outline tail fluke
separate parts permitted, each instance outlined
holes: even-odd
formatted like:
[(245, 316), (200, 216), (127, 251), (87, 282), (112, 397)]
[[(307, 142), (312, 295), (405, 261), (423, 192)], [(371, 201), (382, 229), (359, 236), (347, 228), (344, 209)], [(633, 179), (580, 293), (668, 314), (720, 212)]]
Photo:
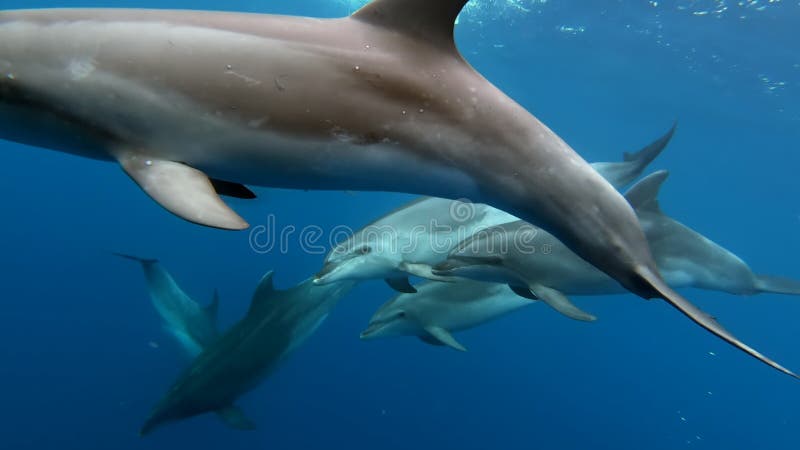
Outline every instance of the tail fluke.
[(800, 281), (787, 278), (762, 275), (757, 275), (756, 278), (755, 286), (760, 292), (793, 295), (800, 295)]
[(719, 324), (716, 319), (698, 308), (669, 287), (666, 284), (661, 278), (649, 269), (644, 269), (638, 272), (643, 280), (649, 284), (658, 294), (658, 295), (693, 321), (699, 325), (730, 344), (768, 365), (782, 372), (795, 378), (800, 379), (798, 375), (757, 351), (741, 341)]

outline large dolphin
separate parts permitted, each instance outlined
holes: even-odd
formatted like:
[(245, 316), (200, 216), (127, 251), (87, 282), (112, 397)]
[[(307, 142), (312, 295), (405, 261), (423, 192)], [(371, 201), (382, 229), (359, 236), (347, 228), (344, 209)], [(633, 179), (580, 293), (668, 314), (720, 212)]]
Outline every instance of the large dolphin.
[(287, 290), (276, 290), (273, 285), (273, 273), (269, 272), (262, 279), (255, 292), (247, 315), (201, 353), (171, 387), (154, 409), (139, 432), (142, 436), (163, 424), (214, 411), (229, 425), (237, 429), (251, 429), (255, 426), (234, 403), (239, 397), (257, 386), (259, 382), (272, 373), (293, 351), (310, 337), (336, 304), (353, 286), (354, 282), (344, 282), (318, 287), (308, 280)]
[(516, 295), (507, 285), (466, 280), (459, 280), (451, 283), (427, 281), (420, 285), (418, 293), (414, 294), (401, 293), (380, 307), (372, 317), (367, 328), (359, 336), (364, 340), (407, 335), (416, 336), (425, 342), (435, 345), (445, 345), (464, 352), (466, 348), (454, 338), (451, 333), (480, 325), (533, 303), (529, 300)]
[[(592, 316), (578, 309), (567, 299), (566, 295), (598, 295), (624, 293), (625, 289), (608, 276), (579, 257), (552, 235), (523, 221), (515, 221), (483, 230), (458, 245), (447, 260), (434, 268), (433, 273), (438, 276), (457, 276), (476, 280), (506, 283), (523, 296), (542, 300), (570, 317), (583, 320), (594, 320)], [(658, 192), (669, 174), (665, 171), (658, 171), (644, 178), (627, 192), (626, 196), (634, 207), (648, 239), (662, 277), (673, 287), (692, 287), (725, 292), (738, 295), (752, 295), (764, 292), (796, 295), (800, 295), (800, 282), (783, 278), (755, 274), (746, 263), (730, 251), (663, 213), (657, 201)]]
[(195, 357), (206, 347), (218, 339), (217, 316), (219, 301), (218, 294), (215, 289), (212, 302), (206, 306), (201, 306), (184, 292), (165, 268), (155, 259), (147, 259), (129, 255), (115, 254), (118, 256), (140, 262), (144, 273), (148, 290), (152, 303), (163, 322), (164, 329), (177, 340), (179, 344), (189, 356)]
[[(428, 197), (412, 201), (377, 219), (354, 233), (347, 239), (334, 247), (325, 258), (323, 267), (316, 276), (315, 282), (322, 284), (349, 279), (355, 280), (384, 279), (391, 287), (400, 292), (413, 293), (415, 289), (408, 280), (409, 274), (433, 280), (439, 278), (431, 273), (431, 267), (444, 261), (456, 245), (479, 230), (492, 226), (517, 220), (517, 217), (487, 205), (471, 203), (466, 201)], [(593, 167), (617, 189), (621, 189), (640, 176), (644, 170), (665, 148), (675, 131), (674, 125), (669, 131), (658, 139), (636, 152), (623, 154), (623, 162), (593, 162)]]
[(149, 195), (167, 209), (189, 221), (229, 229), (242, 229), (248, 225), (219, 199), (219, 192), (248, 197), (241, 183), (289, 188), (398, 191), (449, 198), (466, 198), (491, 205), (550, 231), (571, 249), (642, 298), (662, 298), (704, 328), (770, 366), (797, 376), (736, 338), (712, 318), (678, 294), (661, 279), (633, 210), (619, 193), (555, 133), (474, 70), (458, 52), (453, 37), (453, 24), (467, 0), (376, 0), (346, 18), (326, 19), (192, 11), (63, 9), (0, 12), (0, 134), (2, 138), (118, 163)]

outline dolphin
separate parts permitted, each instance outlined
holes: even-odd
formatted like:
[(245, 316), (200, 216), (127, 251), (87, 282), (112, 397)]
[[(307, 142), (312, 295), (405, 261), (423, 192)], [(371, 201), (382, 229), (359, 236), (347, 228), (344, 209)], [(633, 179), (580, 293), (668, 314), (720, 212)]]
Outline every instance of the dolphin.
[(669, 287), (660, 277), (635, 213), (622, 196), (560, 137), (473, 69), (458, 52), (453, 35), (454, 22), (467, 0), (375, 0), (346, 18), (327, 19), (194, 11), (99, 9), (49, 9), (0, 12), (0, 138), (117, 163), (150, 196), (169, 211), (191, 222), (227, 229), (245, 229), (248, 224), (222, 201), (218, 194), (247, 195), (246, 185), (310, 189), (397, 191), (448, 198), (468, 198), (491, 205), (550, 231), (572, 250), (642, 298), (662, 298), (705, 329), (770, 366), (796, 377), (792, 372), (737, 339), (720, 324)]
[(234, 404), (238, 398), (257, 386), (259, 382), (273, 373), (286, 358), (312, 335), (338, 301), (353, 287), (354, 282), (345, 282), (322, 286), (315, 286), (310, 279), (286, 290), (276, 290), (273, 285), (273, 272), (269, 271), (261, 280), (254, 294), (249, 310), (244, 318), (203, 351), (177, 380), (158, 403), (140, 430), (140, 435), (146, 435), (159, 426), (205, 413), (214, 412), (227, 424), (236, 429), (253, 429), (256, 425)]
[(166, 269), (155, 259), (146, 259), (124, 254), (115, 253), (115, 255), (140, 262), (144, 273), (152, 303), (162, 320), (166, 331), (176, 339), (179, 344), (190, 357), (194, 358), (206, 347), (215, 341), (219, 336), (216, 324), (219, 301), (218, 293), (215, 289), (212, 302), (204, 307), (200, 305), (185, 293), (175, 281)]
[[(523, 221), (516, 221), (483, 230), (459, 244), (446, 261), (432, 269), (436, 276), (457, 276), (476, 280), (506, 283), (516, 292), (525, 297), (542, 300), (567, 316), (580, 320), (594, 320), (594, 316), (582, 311), (569, 301), (566, 295), (599, 295), (625, 293), (625, 289), (605, 274), (579, 257), (552, 235)], [(657, 199), (660, 188), (669, 174), (665, 171), (658, 171), (642, 179), (627, 192), (626, 196), (635, 209), (649, 242), (661, 275), (669, 285), (676, 288), (689, 287), (721, 291), (738, 295), (752, 295), (764, 292), (795, 295), (800, 295), (800, 282), (784, 278), (755, 274), (743, 260), (728, 250), (662, 212)]]
[(460, 351), (466, 351), (465, 347), (452, 336), (453, 332), (475, 327), (533, 303), (529, 300), (518, 296), (506, 285), (468, 280), (460, 280), (450, 283), (444, 283), (428, 280), (420, 285), (416, 294), (400, 293), (379, 308), (371, 318), (368, 327), (359, 335), (362, 340), (409, 335), (419, 337), (422, 341), (434, 345), (444, 345)]
[[(425, 197), (410, 202), (373, 221), (333, 248), (326, 257), (322, 268), (315, 278), (315, 282), (321, 284), (348, 279), (356, 280), (383, 279), (394, 289), (400, 292), (410, 293), (417, 292), (408, 280), (409, 275), (442, 281), (448, 280), (432, 274), (431, 267), (444, 261), (451, 250), (459, 243), (479, 230), (520, 219), (486, 204), (477, 204), (464, 200), (451, 200), (434, 197)], [(591, 165), (617, 189), (621, 189), (640, 176), (648, 165), (663, 151), (675, 132), (675, 124), (669, 131), (637, 152), (623, 154), (623, 162), (595, 162)]]

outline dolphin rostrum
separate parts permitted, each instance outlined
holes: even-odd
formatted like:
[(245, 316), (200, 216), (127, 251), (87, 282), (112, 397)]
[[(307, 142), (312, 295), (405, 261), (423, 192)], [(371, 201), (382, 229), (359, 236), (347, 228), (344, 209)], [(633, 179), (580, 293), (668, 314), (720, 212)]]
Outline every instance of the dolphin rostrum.
[[(484, 281), (506, 283), (522, 296), (542, 300), (569, 317), (581, 320), (594, 320), (593, 316), (580, 310), (567, 299), (566, 295), (599, 295), (625, 293), (625, 289), (608, 276), (579, 257), (549, 233), (523, 221), (515, 221), (482, 230), (458, 245), (446, 261), (433, 268), (433, 273), (440, 277), (455, 276)], [(643, 178), (625, 194), (636, 211), (651, 246), (656, 263), (663, 278), (672, 287), (692, 287), (725, 292), (738, 295), (752, 295), (764, 292), (800, 295), (800, 282), (777, 277), (757, 275), (736, 255), (707, 238), (663, 213), (658, 204), (657, 195), (668, 175), (667, 171), (660, 171)]]
[(680, 296), (661, 279), (633, 210), (619, 193), (555, 133), (474, 70), (457, 51), (453, 35), (454, 22), (467, 0), (375, 0), (346, 18), (327, 19), (190, 11), (65, 9), (0, 12), (0, 138), (116, 162), (144, 191), (169, 211), (196, 223), (228, 229), (244, 229), (248, 224), (221, 201), (217, 193), (241, 194), (246, 184), (289, 188), (398, 191), (449, 198), (466, 198), (491, 205), (550, 231), (572, 250), (642, 298), (662, 298), (705, 329), (774, 368), (797, 376), (736, 338), (711, 317)]
[(254, 425), (234, 403), (239, 397), (257, 386), (259, 382), (271, 374), (293, 351), (310, 337), (327, 316), (330, 311), (353, 286), (354, 282), (344, 282), (323, 286), (315, 286), (310, 279), (287, 290), (276, 290), (273, 285), (273, 272), (268, 272), (262, 279), (255, 292), (247, 315), (202, 352), (172, 386), (154, 409), (140, 431), (141, 436), (147, 434), (160, 425), (214, 411), (230, 426), (237, 429), (253, 429)]
[(206, 347), (215, 341), (219, 336), (216, 324), (219, 301), (216, 289), (212, 302), (206, 307), (201, 306), (184, 292), (164, 267), (155, 259), (147, 259), (121, 254), (115, 255), (140, 262), (143, 269), (152, 303), (162, 320), (166, 331), (173, 336), (190, 357), (195, 357)]
[[(444, 261), (452, 249), (460, 242), (482, 229), (517, 220), (514, 216), (487, 205), (471, 203), (463, 200), (451, 200), (434, 197), (428, 197), (415, 200), (388, 213), (360, 229), (347, 239), (334, 247), (326, 257), (322, 268), (315, 278), (315, 282), (322, 284), (348, 279), (356, 280), (383, 279), (394, 289), (400, 292), (413, 293), (415, 289), (408, 280), (409, 275), (443, 281), (431, 272), (431, 267)], [(590, 164), (616, 188), (620, 189), (641, 175), (644, 170), (665, 148), (675, 131), (675, 125), (666, 134), (635, 153), (624, 153), (622, 162), (600, 162)]]
[(417, 294), (401, 293), (380, 307), (371, 318), (368, 326), (360, 335), (362, 340), (408, 335), (417, 336), (424, 342), (435, 345), (445, 345), (464, 352), (466, 348), (454, 338), (451, 333), (480, 325), (533, 303), (529, 300), (518, 296), (506, 285), (468, 280), (458, 280), (451, 283), (428, 281), (421, 284)]

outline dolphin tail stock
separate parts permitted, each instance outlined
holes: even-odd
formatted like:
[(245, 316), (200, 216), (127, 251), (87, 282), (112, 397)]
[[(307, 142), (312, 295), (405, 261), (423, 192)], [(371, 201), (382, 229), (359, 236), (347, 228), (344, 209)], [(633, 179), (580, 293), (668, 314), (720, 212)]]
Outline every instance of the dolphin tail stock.
[(792, 295), (800, 295), (800, 281), (782, 277), (778, 277), (766, 275), (756, 275), (755, 286), (758, 291), (764, 293), (770, 293)]
[(143, 265), (150, 264), (158, 263), (159, 261), (158, 259), (148, 258), (144, 258), (128, 254), (117, 252), (111, 252), (112, 255), (142, 263)]
[(647, 284), (654, 292), (655, 296), (661, 298), (699, 325), (718, 337), (753, 357), (777, 370), (794, 378), (800, 379), (798, 375), (769, 358), (741, 341), (728, 331), (712, 316), (701, 310), (669, 287), (658, 274), (648, 268), (640, 268), (636, 273), (641, 277), (640, 281)]

